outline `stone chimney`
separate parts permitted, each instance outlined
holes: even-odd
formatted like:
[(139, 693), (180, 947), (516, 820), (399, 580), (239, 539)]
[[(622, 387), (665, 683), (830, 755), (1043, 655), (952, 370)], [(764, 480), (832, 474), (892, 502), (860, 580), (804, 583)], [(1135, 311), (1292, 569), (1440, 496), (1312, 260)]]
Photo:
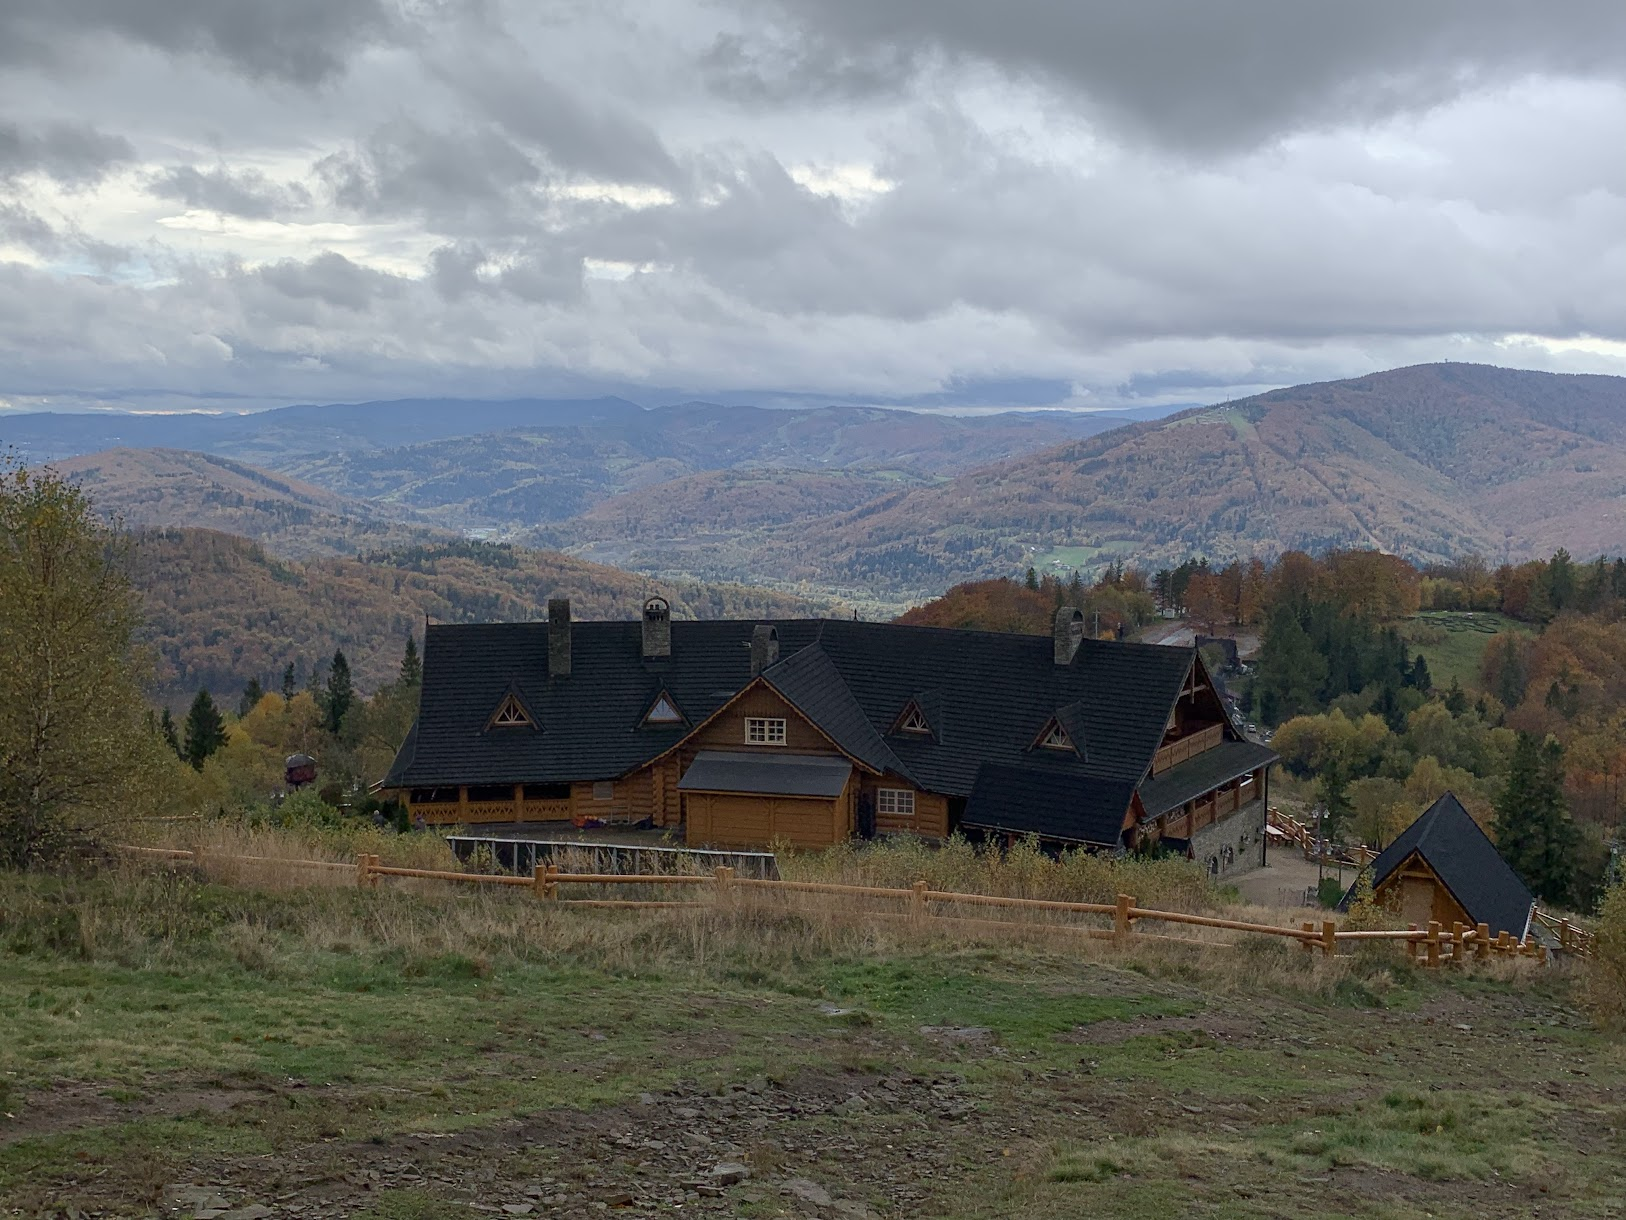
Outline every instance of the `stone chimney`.
[(1056, 611), (1054, 630), (1054, 663), (1058, 666), (1066, 666), (1071, 664), (1084, 636), (1084, 617), (1081, 611), (1073, 607), (1063, 606)]
[(769, 667), (776, 663), (779, 657), (779, 642), (776, 629), (772, 625), (760, 624), (754, 628), (750, 643), (751, 676), (756, 677)]
[(571, 672), (571, 619), (569, 598), (551, 598), (548, 602), (548, 670), (550, 678), (568, 677)]
[(644, 602), (642, 618), (642, 654), (645, 659), (669, 658), (671, 654), (671, 623), (669, 603), (663, 598), (655, 595)]

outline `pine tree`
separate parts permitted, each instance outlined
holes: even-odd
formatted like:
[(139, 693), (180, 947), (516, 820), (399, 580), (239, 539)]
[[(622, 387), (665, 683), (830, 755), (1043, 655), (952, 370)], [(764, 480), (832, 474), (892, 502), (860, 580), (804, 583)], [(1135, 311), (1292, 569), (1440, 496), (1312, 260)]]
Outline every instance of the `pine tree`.
[(1457, 678), (1453, 677), (1451, 686), (1447, 691), (1443, 700), (1446, 710), (1454, 716), (1463, 715), (1468, 709), (1468, 703), (1465, 692), (1463, 691)]
[(225, 743), (225, 729), (223, 720), (208, 690), (204, 689), (199, 691), (190, 708), (186, 721), (185, 745), (183, 756), (195, 769), (201, 770), (205, 761)]
[[(422, 666), (417, 645), (413, 636), (409, 634), (401, 664), (399, 680), (401, 685), (407, 687), (415, 687), (421, 683), (422, 675)], [(1030, 587), (1037, 589), (1036, 577)], [(1033, 578), (1033, 569), (1029, 568), (1029, 576)]]
[(295, 667), (292, 661), (286, 665), (281, 682), (281, 694), (285, 702), (291, 701), (297, 693), (298, 689), (295, 674)]
[(325, 693), (322, 703), (328, 731), (335, 735), (339, 733), (355, 700), (349, 665), (342, 651), (336, 651), (329, 670)]
[(246, 716), (252, 711), (264, 697), (264, 692), (257, 677), (252, 677), (246, 683), (239, 703), (238, 714), (239, 718)]
[(185, 754), (179, 739), (177, 727), (169, 708), (164, 707), (159, 720), (159, 730), (165, 742), (174, 752), (178, 758), (185, 759)]
[(1275, 724), (1315, 707), (1320, 688), (1327, 676), (1327, 662), (1316, 649), (1291, 608), (1283, 605), (1272, 614), (1261, 648), (1261, 659), (1255, 685), (1255, 699), (1262, 722)]
[(1353, 814), (1353, 806), (1348, 794), (1348, 778), (1342, 765), (1336, 762), (1329, 762), (1323, 769), (1316, 784), (1316, 798), (1324, 811), (1321, 823), (1321, 835), (1330, 843), (1339, 842), (1345, 827)]
[(1406, 678), (1407, 685), (1425, 693), (1431, 691), (1433, 686), (1432, 677), (1426, 659), (1420, 651), (1414, 659)]
[(1564, 797), (1562, 747), (1553, 739), (1541, 742), (1531, 733), (1519, 732), (1507, 782), (1496, 804), (1493, 826), (1499, 851), (1537, 896), (1551, 903), (1569, 902), (1574, 889), (1577, 834)]

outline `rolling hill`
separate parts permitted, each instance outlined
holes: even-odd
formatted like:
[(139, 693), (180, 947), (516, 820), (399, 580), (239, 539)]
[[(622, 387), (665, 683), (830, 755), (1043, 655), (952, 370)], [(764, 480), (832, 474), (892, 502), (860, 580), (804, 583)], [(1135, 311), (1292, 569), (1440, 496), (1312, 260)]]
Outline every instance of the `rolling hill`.
[(1475, 552), (1496, 560), (1544, 555), (1563, 545), (1579, 556), (1626, 550), (1626, 379), (1439, 363), (1286, 389), (1136, 425), (981, 468), (937, 485), (904, 490), (776, 537), (754, 561), (763, 570), (920, 597), (962, 580), (1016, 573), (1029, 563), (1098, 566), (1117, 556), (1152, 565), (1203, 555), (1216, 559), (1343, 546), (1376, 547), (1425, 562)]
[(195, 527), (219, 530), (261, 542), (278, 554), (294, 558), (347, 555), (432, 541), (450, 536), (370, 504), (224, 458), (182, 450), (119, 448), (53, 462), (53, 467), (89, 492), (101, 512), (117, 517), (129, 528)]
[(651, 592), (667, 596), (679, 617), (773, 617), (813, 615), (832, 608), (827, 604), (736, 586), (660, 581), (553, 553), (459, 541), (424, 545), (365, 558), (320, 558), (301, 563), (276, 558), (257, 542), (209, 530), (167, 529), (135, 533), (130, 569), (146, 613), (145, 640), (156, 652), (155, 684), (159, 692), (177, 703), (201, 686), (231, 698), (251, 676), (273, 687), (290, 661), (302, 683), (314, 665), (342, 647), (363, 690), (372, 690), (395, 676), (407, 634), (421, 635), (426, 615), (439, 622), (517, 620), (543, 617), (548, 597), (569, 596), (576, 618), (635, 617)]

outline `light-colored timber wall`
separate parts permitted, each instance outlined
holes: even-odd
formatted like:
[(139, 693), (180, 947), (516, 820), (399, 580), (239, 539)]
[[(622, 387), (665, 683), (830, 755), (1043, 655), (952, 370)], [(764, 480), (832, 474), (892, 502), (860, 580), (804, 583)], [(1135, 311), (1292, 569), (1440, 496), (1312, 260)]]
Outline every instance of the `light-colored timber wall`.
[[(861, 789), (876, 805), (876, 830), (880, 833), (911, 833), (931, 838), (945, 838), (948, 834), (948, 797), (919, 790), (904, 780), (890, 776), (877, 776), (864, 775)], [(915, 793), (915, 812), (912, 818), (880, 813), (877, 794), (880, 789), (908, 790)]]

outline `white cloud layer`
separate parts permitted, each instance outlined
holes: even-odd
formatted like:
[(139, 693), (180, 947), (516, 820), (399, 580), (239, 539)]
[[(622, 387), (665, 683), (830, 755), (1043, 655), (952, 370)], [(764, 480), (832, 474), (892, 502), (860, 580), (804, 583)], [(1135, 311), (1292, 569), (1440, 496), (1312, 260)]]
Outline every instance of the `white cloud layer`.
[(1558, 12), (1507, 0), (1363, 3), (1058, 0), (798, 0), (734, 6), (701, 0), (545, 5), (494, 0), (12, 0), (0, 12), (0, 394), (7, 401), (267, 402), (435, 394), (780, 392), (864, 398), (1076, 403), (1209, 400), (1272, 385), (1444, 358), (1626, 374), (1626, 7), (1578, 0)]

